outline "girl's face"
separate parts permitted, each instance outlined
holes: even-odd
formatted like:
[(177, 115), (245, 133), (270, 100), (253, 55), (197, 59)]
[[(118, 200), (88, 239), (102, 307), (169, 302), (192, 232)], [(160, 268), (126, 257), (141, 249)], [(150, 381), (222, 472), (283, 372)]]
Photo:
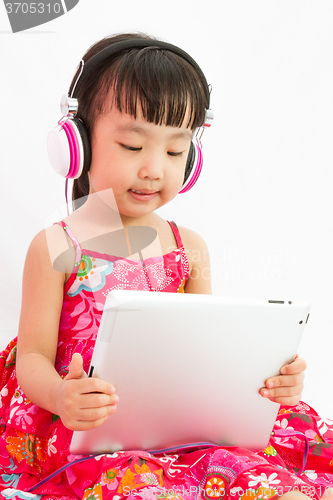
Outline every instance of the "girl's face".
[[(183, 183), (186, 163), (192, 137), (192, 131), (183, 124), (180, 128), (162, 125), (157, 125), (145, 121), (138, 112), (136, 120), (130, 115), (113, 108), (110, 112), (99, 115), (94, 127), (92, 139), (92, 160), (89, 173), (90, 193), (112, 188), (118, 209), (121, 215), (129, 217), (141, 217), (147, 215), (168, 202), (179, 192)], [(187, 116), (183, 122), (187, 124)]]

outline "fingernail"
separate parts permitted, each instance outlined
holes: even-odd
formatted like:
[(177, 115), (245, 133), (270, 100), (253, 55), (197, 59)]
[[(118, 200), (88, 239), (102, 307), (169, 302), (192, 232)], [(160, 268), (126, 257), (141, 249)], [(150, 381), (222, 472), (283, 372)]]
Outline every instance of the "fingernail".
[(280, 371), (282, 375), (283, 374), (286, 374), (286, 368), (284, 367), (282, 367)]
[(269, 388), (269, 389), (274, 387), (274, 382), (271, 381), (266, 383), (266, 387)]
[(262, 390), (262, 396), (267, 397), (269, 395), (269, 391), (267, 390)]

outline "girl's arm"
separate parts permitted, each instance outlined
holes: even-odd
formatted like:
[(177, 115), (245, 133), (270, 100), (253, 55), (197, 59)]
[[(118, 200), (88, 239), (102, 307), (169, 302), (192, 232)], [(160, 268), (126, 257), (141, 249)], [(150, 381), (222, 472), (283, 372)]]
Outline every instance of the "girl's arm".
[[(18, 337), (18, 347), (16, 367), (18, 382), (27, 397), (36, 405), (60, 416), (65, 426), (73, 430), (87, 429), (100, 425), (115, 408), (115, 404), (118, 400), (113, 387), (109, 384), (96, 378), (87, 378), (83, 372), (81, 356), (75, 355), (70, 365), (69, 373), (65, 379), (61, 378), (55, 369), (55, 363), (57, 348), (59, 322), (63, 298), (63, 289), (65, 281), (65, 273), (54, 270), (51, 263), (45, 230), (34, 238), (29, 248), (26, 259), (23, 278), (22, 303)], [(55, 227), (50, 229), (51, 241), (54, 234), (58, 236), (62, 228)]]

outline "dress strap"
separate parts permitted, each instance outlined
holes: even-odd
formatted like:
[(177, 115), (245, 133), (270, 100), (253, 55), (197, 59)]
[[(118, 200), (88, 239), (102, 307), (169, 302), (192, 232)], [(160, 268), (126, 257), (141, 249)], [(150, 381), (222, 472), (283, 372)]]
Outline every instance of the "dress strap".
[(66, 232), (73, 243), (75, 250), (75, 260), (74, 267), (79, 266), (81, 262), (82, 254), (82, 250), (81, 246), (79, 242), (72, 231), (67, 224), (63, 221), (59, 221), (54, 223), (59, 225), (63, 227), (63, 228)]
[(181, 238), (179, 230), (175, 222), (173, 221), (168, 221), (169, 224), (172, 230), (176, 240), (178, 249), (183, 247), (183, 243)]

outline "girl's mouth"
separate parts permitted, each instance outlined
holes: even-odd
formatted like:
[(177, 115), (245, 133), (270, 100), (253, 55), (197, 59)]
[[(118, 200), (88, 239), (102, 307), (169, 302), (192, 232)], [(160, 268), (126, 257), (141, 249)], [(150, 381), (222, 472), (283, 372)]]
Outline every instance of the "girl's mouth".
[(144, 201), (149, 201), (156, 197), (158, 193), (158, 191), (152, 191), (146, 190), (138, 191), (140, 190), (129, 189), (128, 191), (131, 197), (137, 200)]

